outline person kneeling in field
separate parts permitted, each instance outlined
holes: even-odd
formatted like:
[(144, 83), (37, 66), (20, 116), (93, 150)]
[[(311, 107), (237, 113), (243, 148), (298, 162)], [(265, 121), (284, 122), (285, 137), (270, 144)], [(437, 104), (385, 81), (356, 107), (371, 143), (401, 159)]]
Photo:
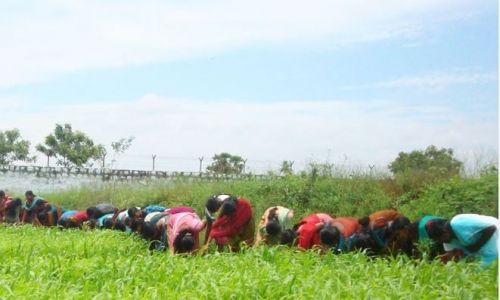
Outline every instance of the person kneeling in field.
[(483, 265), (489, 265), (498, 258), (498, 231), (499, 223), (497, 218), (482, 215), (472, 214), (459, 214), (450, 220), (438, 219), (426, 223), (425, 227), (430, 239), (442, 244), (446, 252), (440, 259), (444, 262), (451, 260), (458, 260), (463, 257), (468, 257), (479, 258)]
[(147, 240), (152, 242), (150, 245), (150, 250), (165, 250), (168, 245), (167, 234), (167, 227), (166, 225), (168, 220), (171, 215), (184, 212), (191, 213), (195, 211), (192, 208), (184, 206), (180, 206), (169, 209), (163, 212), (154, 212), (147, 214), (145, 218), (134, 221), (134, 226), (138, 231), (143, 238)]
[(59, 219), (66, 210), (62, 207), (46, 203), (44, 209), (37, 214), (37, 218), (40, 224), (40, 225), (50, 227), (55, 226), (59, 223), (58, 222)]
[(148, 214), (156, 212), (164, 212), (167, 208), (163, 206), (157, 205), (149, 205), (143, 208), (139, 207), (135, 207), (129, 208), (127, 212), (129, 218), (131, 222), (134, 221), (140, 220), (145, 218)]
[(5, 213), (5, 208), (6, 204), (8, 201), (12, 201), (12, 199), (10, 196), (6, 195), (4, 191), (2, 190), (0, 190), (0, 222), (2, 222), (4, 221)]
[(82, 228), (83, 223), (89, 220), (88, 215), (86, 211), (82, 211), (70, 210), (72, 211), (67, 211), (61, 215), (61, 216), (58, 221), (58, 225), (62, 228)]
[(334, 246), (339, 233), (337, 229), (332, 226), (333, 218), (327, 214), (321, 213), (316, 213), (303, 218), (299, 223), (295, 225), (293, 230), (286, 230), (282, 237), (281, 243), (283, 244), (294, 245), (296, 241), (299, 249), (305, 250), (313, 248), (319, 248), (326, 251), (329, 248)]
[(19, 198), (14, 198), (16, 199), (11, 199), (4, 202), (2, 218), (1, 222), (11, 223), (11, 224), (20, 222), (20, 217), (22, 206), (22, 200)]
[(89, 219), (94, 219), (96, 220), (103, 216), (109, 214), (113, 214), (115, 213), (119, 210), (116, 208), (111, 204), (106, 203), (103, 203), (99, 204), (95, 205), (97, 206), (88, 207), (86, 211)]
[(217, 219), (218, 212), (222, 205), (223, 205), (224, 201), (229, 199), (234, 196), (227, 194), (217, 194), (209, 197), (206, 201), (204, 212), (205, 212), (205, 217), (207, 221), (207, 225), (206, 227), (204, 243), (206, 244), (209, 238), (209, 234), (211, 230), (213, 222)]
[(219, 210), (219, 214), (213, 223), (210, 230), (208, 239), (206, 244), (208, 245), (214, 239), (220, 250), (222, 250), (224, 246), (228, 246), (231, 251), (239, 251), (242, 242), (248, 245), (253, 244), (255, 227), (251, 205), (248, 200), (240, 197), (238, 198), (232, 196), (224, 200), (222, 205)]
[(335, 243), (331, 250), (335, 253), (345, 252), (351, 250), (352, 246), (350, 244), (352, 241), (349, 239), (358, 231), (359, 227), (358, 219), (353, 217), (336, 217), (331, 223), (331, 227), (333, 227), (334, 236)]
[(400, 217), (395, 219), (389, 227), (387, 233), (387, 247), (391, 253), (396, 254), (401, 252), (411, 257), (418, 257), (420, 253), (418, 250), (423, 248), (416, 246), (427, 246), (429, 251), (428, 257), (432, 259), (438, 255), (444, 254), (444, 250), (442, 244), (433, 241), (429, 239), (426, 227), (426, 224), (435, 220), (442, 220), (443, 218), (435, 216), (427, 215), (412, 223), (407, 217)]
[(199, 232), (205, 228), (206, 224), (206, 220), (201, 220), (197, 214), (194, 212), (179, 212), (171, 214), (169, 216), (166, 223), (168, 242), (168, 246), (172, 254), (183, 253), (189, 253), (198, 250), (199, 246)]
[(258, 226), (256, 238), (255, 243), (255, 247), (262, 243), (269, 245), (275, 245), (281, 243), (282, 233), (291, 227), (291, 221), (293, 218), (293, 210), (280, 206), (274, 206), (267, 209), (263, 215)]
[(86, 225), (88, 229), (108, 229), (113, 230), (126, 231), (126, 227), (125, 224), (120, 222), (116, 220), (117, 214), (117, 213), (113, 214), (108, 214), (104, 215), (97, 219), (90, 219), (83, 224)]
[(35, 195), (31, 190), (25, 192), (26, 202), (23, 208), (21, 219), (21, 223), (32, 223), (38, 225), (39, 223), (37, 215), (48, 207), (45, 205), (49, 203), (44, 199)]
[(365, 233), (369, 233), (376, 244), (376, 248), (372, 249), (374, 253), (381, 253), (388, 252), (388, 237), (389, 233), (388, 229), (395, 220), (404, 216), (397, 211), (393, 209), (387, 209), (374, 212), (366, 217), (359, 219), (358, 222)]

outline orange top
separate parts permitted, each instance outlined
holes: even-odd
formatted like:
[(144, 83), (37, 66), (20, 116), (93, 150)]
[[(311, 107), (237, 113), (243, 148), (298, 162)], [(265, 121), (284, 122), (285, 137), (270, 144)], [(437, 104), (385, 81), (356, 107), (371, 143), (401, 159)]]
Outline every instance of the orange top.
[(386, 209), (388, 210), (383, 210), (377, 211), (369, 215), (370, 222), (370, 226), (374, 229), (384, 227), (390, 222), (395, 220), (397, 218), (403, 216), (399, 212), (393, 209)]
[(332, 225), (338, 229), (345, 238), (349, 237), (357, 231), (359, 227), (358, 219), (353, 217), (338, 217), (333, 220)]

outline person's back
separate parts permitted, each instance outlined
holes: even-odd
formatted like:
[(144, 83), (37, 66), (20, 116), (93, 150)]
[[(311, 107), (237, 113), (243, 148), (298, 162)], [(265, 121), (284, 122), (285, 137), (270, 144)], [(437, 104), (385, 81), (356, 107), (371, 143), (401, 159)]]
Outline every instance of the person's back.
[(166, 222), (167, 226), (167, 230), (168, 244), (171, 251), (173, 253), (177, 252), (175, 242), (178, 238), (180, 234), (184, 234), (187, 232), (193, 236), (194, 242), (193, 249), (192, 247), (191, 251), (198, 249), (199, 245), (199, 232), (205, 228), (206, 221), (202, 221), (196, 213), (192, 212), (181, 212), (174, 214), (170, 215)]
[[(450, 220), (450, 226), (456, 238), (449, 243), (443, 243), (446, 252), (454, 248), (460, 248), (467, 255), (471, 255), (479, 257), (486, 265), (497, 259), (498, 255), (498, 233), (499, 223), (498, 219), (494, 217), (474, 214), (461, 214), (454, 217)], [(495, 228), (491, 236), (480, 248), (475, 251), (471, 251), (468, 247), (477, 242), (482, 231), (491, 227)]]
[(353, 217), (338, 217), (334, 219), (333, 220), (331, 224), (339, 229), (340, 232), (344, 238), (347, 238), (354, 234), (359, 228), (359, 226), (358, 219)]
[(213, 224), (210, 233), (210, 238), (214, 238), (219, 246), (229, 245), (231, 249), (238, 250), (240, 242), (244, 242), (248, 245), (253, 244), (255, 227), (251, 205), (249, 201), (241, 197), (226, 200), (220, 209), (220, 214)]
[[(320, 245), (321, 244), (319, 232), (319, 224), (322, 223), (322, 219), (318, 215), (320, 214), (311, 214), (301, 219), (298, 225), (297, 231), (298, 235), (298, 247), (302, 249), (309, 249), (316, 245)], [(323, 220), (328, 219), (323, 216)]]
[(387, 209), (383, 210), (380, 210), (373, 213), (369, 215), (370, 225), (371, 229), (376, 229), (383, 228), (387, 226), (393, 221), (397, 218), (402, 216), (399, 212), (393, 209)]
[(267, 208), (258, 224), (255, 245), (257, 246), (262, 242), (266, 244), (271, 245), (279, 244), (281, 241), (281, 237), (283, 232), (289, 229), (292, 225), (291, 221), (294, 215), (293, 210), (287, 208), (282, 206), (275, 206)]

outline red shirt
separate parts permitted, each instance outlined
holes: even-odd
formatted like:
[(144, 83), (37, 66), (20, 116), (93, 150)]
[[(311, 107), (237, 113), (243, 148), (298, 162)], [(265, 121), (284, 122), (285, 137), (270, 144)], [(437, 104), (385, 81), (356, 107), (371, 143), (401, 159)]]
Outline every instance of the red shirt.
[(299, 222), (298, 235), (298, 244), (299, 248), (306, 249), (311, 249), (313, 246), (321, 244), (320, 235), (317, 229), (316, 225), (322, 221), (320, 217), (316, 214), (312, 214), (304, 218)]
[(80, 224), (89, 219), (88, 215), (86, 211), (77, 211), (72, 217), (76, 219)]

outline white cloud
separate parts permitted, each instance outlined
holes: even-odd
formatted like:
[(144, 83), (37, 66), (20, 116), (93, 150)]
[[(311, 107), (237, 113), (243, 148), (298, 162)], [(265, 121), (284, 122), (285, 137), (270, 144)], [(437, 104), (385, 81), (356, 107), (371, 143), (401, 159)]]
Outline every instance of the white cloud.
[(226, 151), (247, 157), (250, 169), (261, 171), (277, 166), (281, 160), (295, 160), (298, 168), (310, 159), (325, 160), (328, 154), (334, 163), (342, 163), (346, 154), (350, 163), (364, 165), (373, 164), (384, 166), (400, 152), (424, 148), (431, 144), (444, 147), (451, 147), (465, 153), (479, 148), (498, 150), (498, 130), (496, 120), (470, 119), (446, 107), (427, 105), (409, 106), (389, 101), (369, 101), (359, 102), (337, 101), (246, 103), (230, 101), (212, 102), (166, 98), (155, 95), (148, 95), (139, 100), (130, 102), (71, 105), (54, 107), (50, 106), (35, 112), (29, 110), (29, 103), (23, 108), (16, 108), (16, 113), (6, 113), (0, 120), (0, 128), (18, 127), (24, 136), (37, 144), (54, 128), (54, 124), (68, 122), (76, 129), (84, 131), (100, 143), (109, 144), (120, 137), (134, 135), (136, 139), (129, 153), (120, 158), (120, 166), (130, 168), (150, 168), (152, 154), (158, 154), (157, 165), (160, 169), (196, 171), (198, 167), (198, 156), (209, 158), (215, 153)]
[(344, 87), (344, 89), (354, 90), (361, 89), (397, 88), (409, 88), (407, 87), (435, 90), (441, 90), (453, 85), (472, 85), (491, 82), (497, 82), (498, 78), (496, 72), (460, 72), (455, 71), (451, 72), (435, 72), (422, 75), (407, 77), (403, 77), (395, 79), (359, 85), (349, 86)]
[(211, 1), (167, 1), (151, 0), (138, 2), (121, 0), (109, 1), (86, 0), (78, 1), (57, 0), (27, 1), (6, 0), (0, 3), (0, 66), (0, 88), (37, 80), (43, 80), (57, 75), (80, 70), (106, 68), (173, 60), (215, 53), (249, 45), (265, 45), (290, 41), (319, 41), (339, 44), (360, 41), (367, 41), (401, 36), (410, 37), (420, 33), (425, 26), (441, 21), (466, 16), (475, 11), (482, 11), (494, 7), (495, 1), (438, 0), (412, 0), (405, 1), (389, 0), (368, 2), (360, 0), (341, 1), (323, 0), (300, 1), (270, 0), (240, 1), (225, 0)]

